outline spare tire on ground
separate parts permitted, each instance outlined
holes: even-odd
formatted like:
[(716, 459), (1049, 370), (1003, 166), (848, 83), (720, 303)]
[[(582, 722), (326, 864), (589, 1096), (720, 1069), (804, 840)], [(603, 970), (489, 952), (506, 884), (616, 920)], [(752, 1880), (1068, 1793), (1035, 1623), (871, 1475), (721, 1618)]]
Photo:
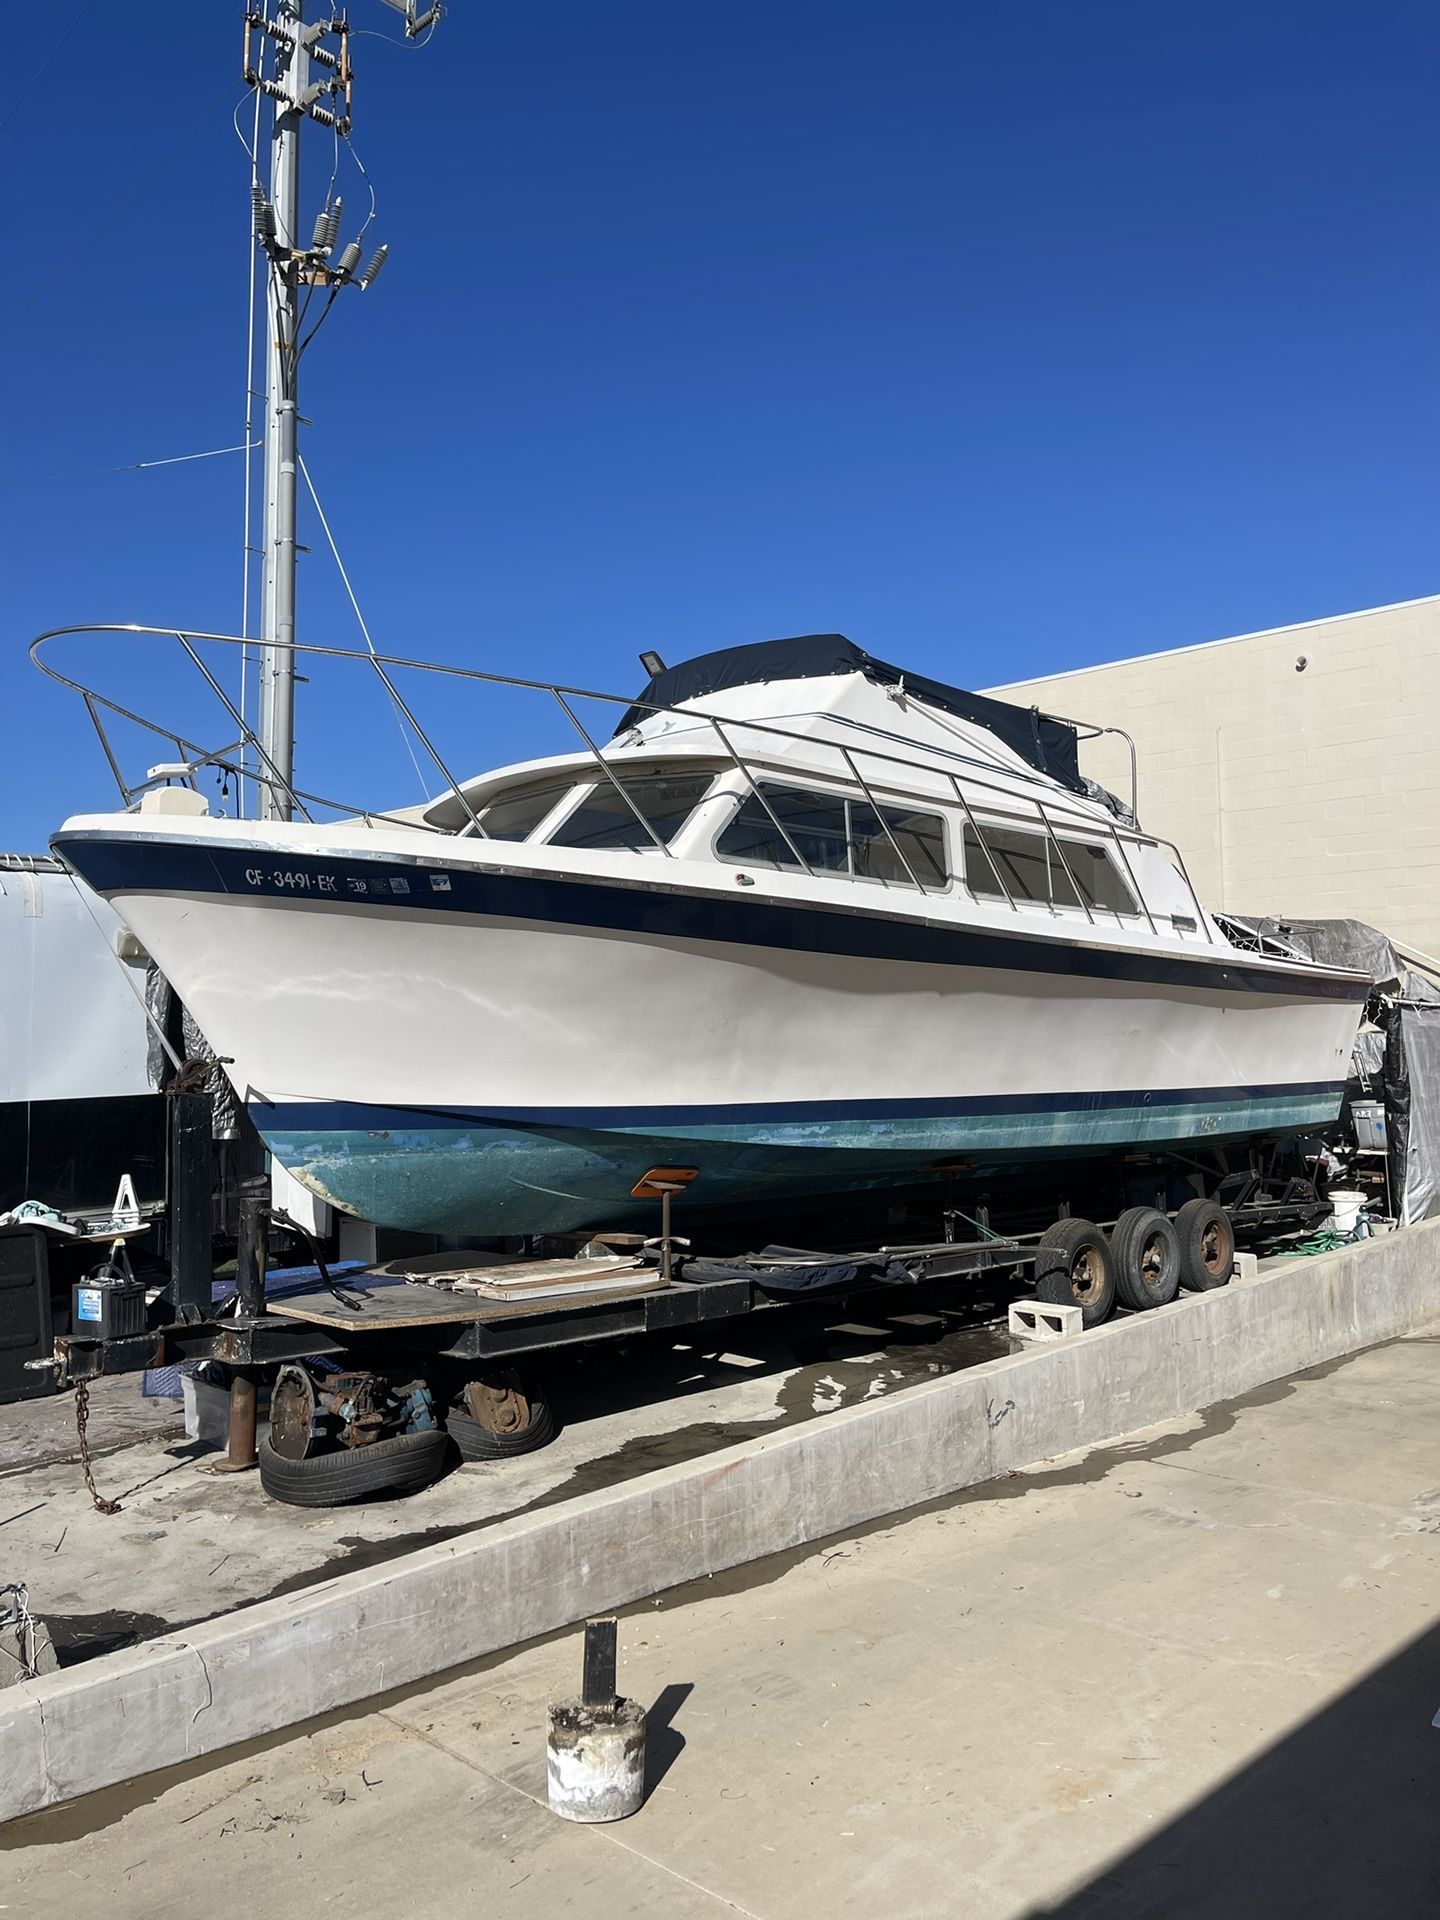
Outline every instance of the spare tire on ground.
[(278, 1454), (266, 1438), (258, 1448), (259, 1475), (264, 1491), (278, 1501), (296, 1506), (325, 1507), (347, 1504), (380, 1495), (414, 1493), (433, 1481), (443, 1471), (450, 1439), (441, 1428), (403, 1434), (357, 1447), (318, 1453), (294, 1460)]

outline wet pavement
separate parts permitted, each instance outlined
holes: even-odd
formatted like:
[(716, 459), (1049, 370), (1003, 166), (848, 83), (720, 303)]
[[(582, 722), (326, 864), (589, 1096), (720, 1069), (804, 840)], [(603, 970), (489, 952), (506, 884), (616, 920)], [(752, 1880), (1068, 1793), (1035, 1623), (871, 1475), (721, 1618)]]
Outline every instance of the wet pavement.
[(4, 1409), (0, 1437), (0, 1581), (26, 1581), (32, 1610), (49, 1624), (63, 1665), (70, 1665), (234, 1609), (669, 1466), (1010, 1353), (996, 1299), (944, 1296), (916, 1291), (768, 1310), (708, 1329), (699, 1344), (649, 1338), (558, 1354), (544, 1376), (562, 1430), (550, 1447), (509, 1460), (458, 1466), (418, 1495), (326, 1510), (290, 1508), (268, 1499), (255, 1476), (208, 1474), (218, 1454), (182, 1440), (178, 1403), (142, 1400), (138, 1377), (96, 1383), (91, 1414), (98, 1491), (121, 1504), (114, 1516), (93, 1509), (75, 1453), (73, 1396)]

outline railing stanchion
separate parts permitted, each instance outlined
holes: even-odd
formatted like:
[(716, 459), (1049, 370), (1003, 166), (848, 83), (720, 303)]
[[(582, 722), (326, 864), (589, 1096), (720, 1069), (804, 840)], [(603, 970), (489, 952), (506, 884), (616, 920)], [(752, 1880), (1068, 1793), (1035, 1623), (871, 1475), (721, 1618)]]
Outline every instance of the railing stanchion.
[(1043, 803), (1037, 799), (1035, 803), (1040, 817), (1050, 841), (1059, 857), (1063, 871), (1070, 883), (1078, 901), (1084, 909), (1087, 919), (1091, 925), (1095, 924), (1094, 915), (1082, 891), (1076, 882), (1063, 853), (1063, 849), (1054, 831)]
[(813, 869), (771, 806), (760, 785), (726, 735), (717, 717), (706, 716), (736, 768), (748, 782), (752, 791), (802, 870), (813, 877)]
[[(957, 777), (953, 772), (948, 772), (948, 777), (970, 825), (1009, 906), (1013, 912), (1019, 912), (1019, 907), (1013, 896), (978, 823)], [(968, 877), (968, 859), (965, 863)]]
[(904, 867), (912, 882), (923, 896), (928, 892), (916, 874), (885, 818), (883, 810), (865, 780), (849, 748), (842, 746), (840, 750), (853, 777), (864, 793), (867, 801), (876, 815), (894, 851)]
[(667, 843), (660, 839), (652, 824), (637, 805), (567, 702), (558, 687), (550, 685), (549, 690), (616, 791), (657, 848), (668, 858), (674, 857)]
[(1130, 882), (1133, 894), (1145, 915), (1152, 933), (1159, 937), (1159, 931), (1136, 875), (1125, 852), (1123, 842), (1117, 828), (1112, 824), (1111, 833)]

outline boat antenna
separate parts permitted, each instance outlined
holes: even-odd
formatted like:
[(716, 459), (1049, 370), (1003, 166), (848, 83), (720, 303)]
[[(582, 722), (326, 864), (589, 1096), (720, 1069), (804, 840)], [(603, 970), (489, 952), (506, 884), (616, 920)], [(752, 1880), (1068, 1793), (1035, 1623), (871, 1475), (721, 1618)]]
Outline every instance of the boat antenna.
[[(266, 0), (244, 16), (244, 74), (246, 84), (274, 100), (268, 194), (256, 171), (251, 186), (254, 239), (267, 261), (267, 359), (264, 422), (264, 496), (258, 732), (264, 765), (273, 777), (259, 782), (257, 812), (264, 819), (289, 820), (293, 803), (299, 360), (343, 287), (371, 287), (385, 264), (389, 249), (381, 244), (361, 266), (363, 232), (337, 253), (344, 204), (328, 194), (306, 243), (300, 225), (300, 135), (306, 119), (330, 130), (337, 143), (351, 131), (352, 80), (349, 21), (342, 12), (306, 21), (307, 0)], [(407, 39), (435, 28), (443, 8), (418, 9), (416, 0), (384, 0), (404, 15)], [(303, 330), (315, 297), (324, 296), (314, 324)]]

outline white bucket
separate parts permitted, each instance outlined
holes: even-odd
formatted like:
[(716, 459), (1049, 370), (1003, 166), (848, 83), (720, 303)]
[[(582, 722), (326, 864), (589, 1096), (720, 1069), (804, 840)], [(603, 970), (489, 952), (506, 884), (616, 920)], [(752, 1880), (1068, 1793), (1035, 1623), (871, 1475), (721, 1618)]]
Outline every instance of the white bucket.
[(1366, 1197), (1361, 1192), (1332, 1189), (1329, 1195), (1333, 1210), (1333, 1227), (1336, 1232), (1347, 1235), (1354, 1232), (1360, 1212)]

